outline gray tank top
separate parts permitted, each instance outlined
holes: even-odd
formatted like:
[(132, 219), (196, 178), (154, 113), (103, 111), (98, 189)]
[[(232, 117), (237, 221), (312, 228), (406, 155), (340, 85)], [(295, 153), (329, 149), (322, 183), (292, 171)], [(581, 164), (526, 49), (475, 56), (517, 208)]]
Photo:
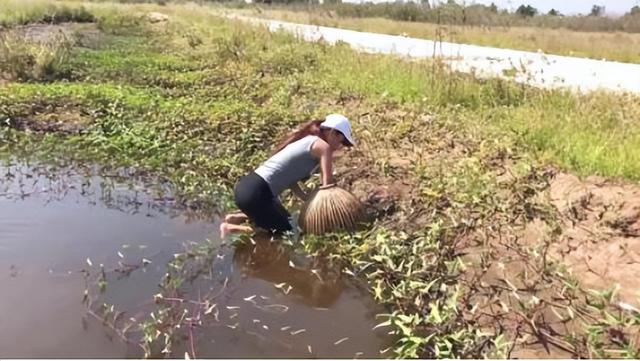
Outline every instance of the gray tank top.
[(309, 176), (319, 163), (319, 159), (311, 154), (311, 148), (314, 142), (319, 138), (313, 135), (309, 135), (288, 145), (280, 151), (272, 156), (256, 169), (255, 172), (268, 183), (272, 192), (276, 197), (286, 189), (291, 187), (297, 182)]

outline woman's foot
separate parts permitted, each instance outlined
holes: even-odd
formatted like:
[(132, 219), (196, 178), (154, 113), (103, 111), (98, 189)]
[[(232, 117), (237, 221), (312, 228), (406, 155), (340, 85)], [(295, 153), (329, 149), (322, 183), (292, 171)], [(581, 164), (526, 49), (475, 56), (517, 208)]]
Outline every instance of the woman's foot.
[(220, 235), (221, 239), (225, 239), (232, 233), (239, 233), (241, 232), (245, 233), (249, 233), (253, 232), (253, 229), (249, 226), (238, 225), (225, 222), (222, 222), (219, 227), (220, 231)]
[(224, 221), (225, 223), (234, 224), (238, 225), (239, 224), (243, 223), (248, 220), (248, 216), (245, 214), (241, 212), (237, 212), (237, 213), (226, 214)]

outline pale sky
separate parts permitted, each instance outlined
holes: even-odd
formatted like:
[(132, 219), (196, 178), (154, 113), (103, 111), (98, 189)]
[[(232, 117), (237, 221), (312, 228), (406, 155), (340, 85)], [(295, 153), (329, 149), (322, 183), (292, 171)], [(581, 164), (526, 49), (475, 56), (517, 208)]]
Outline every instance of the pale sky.
[[(606, 13), (614, 15), (621, 15), (629, 11), (635, 5), (640, 5), (640, 0), (564, 0), (560, 1), (556, 0), (470, 0), (463, 0), (467, 4), (475, 3), (488, 4), (494, 3), (500, 8), (504, 8), (514, 10), (522, 4), (530, 5), (536, 8), (541, 12), (545, 13), (554, 8), (564, 14), (575, 14), (579, 13), (586, 14), (590, 12), (593, 5), (605, 6)], [(462, 4), (462, 0), (457, 0)]]

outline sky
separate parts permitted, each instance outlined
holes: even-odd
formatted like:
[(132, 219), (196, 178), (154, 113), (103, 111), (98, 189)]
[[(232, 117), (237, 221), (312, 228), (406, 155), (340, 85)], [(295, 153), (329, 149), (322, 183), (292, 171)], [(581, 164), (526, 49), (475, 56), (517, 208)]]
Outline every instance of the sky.
[(463, 1), (468, 4), (474, 3), (487, 4), (495, 3), (499, 8), (503, 8), (515, 10), (519, 6), (523, 4), (532, 6), (536, 8), (541, 12), (545, 13), (554, 8), (564, 14), (588, 14), (594, 4), (604, 6), (607, 14), (616, 15), (621, 15), (629, 11), (635, 5), (640, 5), (640, 0), (561, 0), (563, 1), (554, 0), (467, 0)]

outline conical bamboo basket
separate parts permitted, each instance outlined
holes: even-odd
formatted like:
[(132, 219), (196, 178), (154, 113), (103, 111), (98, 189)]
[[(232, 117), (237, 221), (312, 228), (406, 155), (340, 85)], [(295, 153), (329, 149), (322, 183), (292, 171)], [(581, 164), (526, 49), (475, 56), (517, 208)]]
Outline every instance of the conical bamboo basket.
[(363, 205), (355, 196), (346, 190), (334, 185), (330, 185), (321, 187), (312, 194), (310, 198), (303, 206), (300, 214), (299, 223), (302, 229), (305, 233), (316, 234), (321, 234), (343, 230), (350, 231), (354, 231), (364, 219), (365, 214)]

